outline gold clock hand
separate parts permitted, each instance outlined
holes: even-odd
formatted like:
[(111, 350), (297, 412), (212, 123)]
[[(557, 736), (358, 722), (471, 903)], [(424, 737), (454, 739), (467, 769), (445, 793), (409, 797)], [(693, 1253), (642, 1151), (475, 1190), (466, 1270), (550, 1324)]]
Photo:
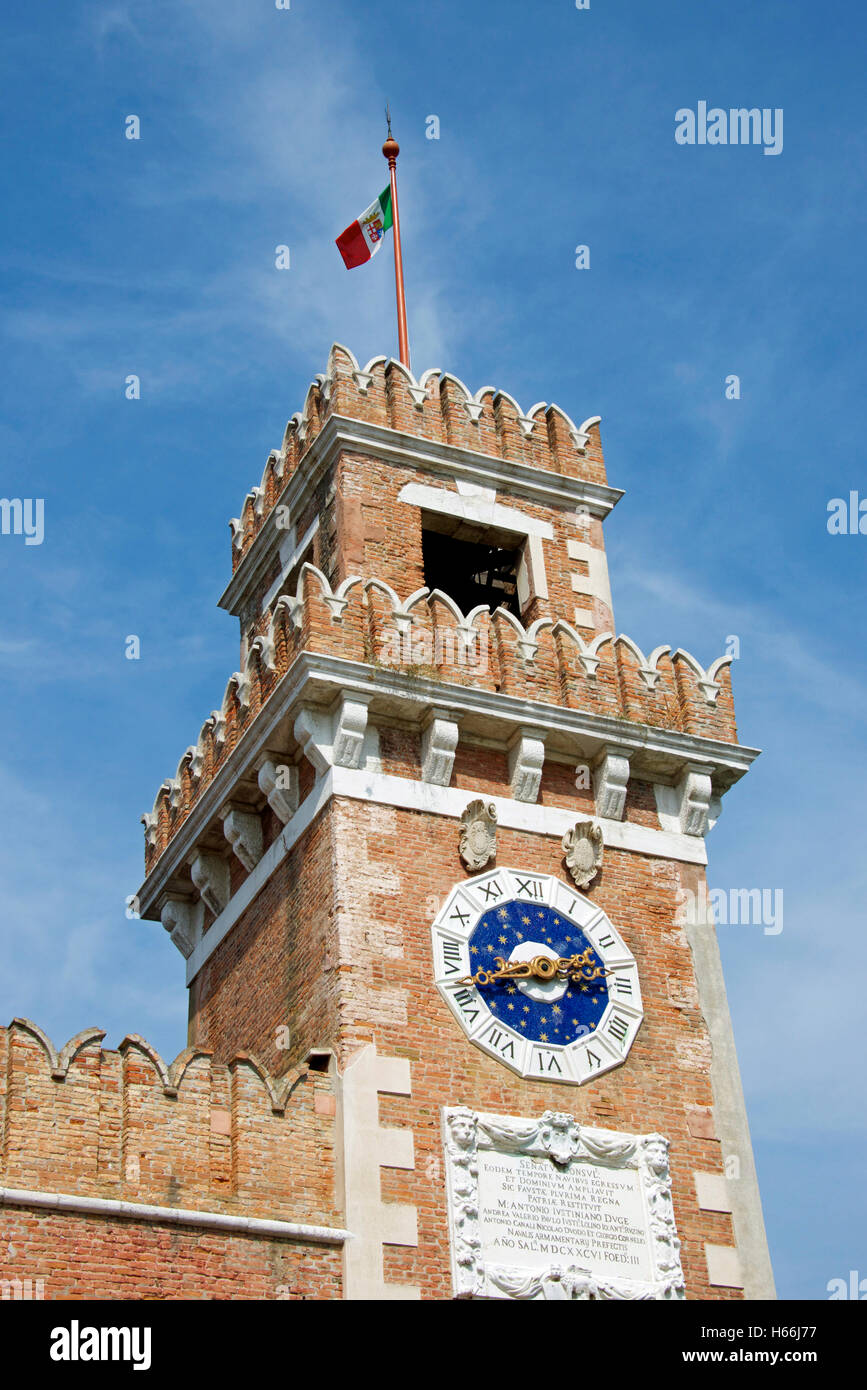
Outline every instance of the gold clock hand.
[(552, 958), (541, 954), (527, 961), (507, 961), (501, 956), (495, 957), (496, 970), (482, 968), (473, 975), (463, 977), (456, 982), (462, 984), (483, 986), (503, 980), (535, 978), (545, 982), (553, 980), (558, 975), (562, 978), (568, 976), (573, 983), (585, 983), (602, 978), (614, 972), (591, 966), (589, 959), (593, 949), (588, 947), (584, 952), (570, 957)]

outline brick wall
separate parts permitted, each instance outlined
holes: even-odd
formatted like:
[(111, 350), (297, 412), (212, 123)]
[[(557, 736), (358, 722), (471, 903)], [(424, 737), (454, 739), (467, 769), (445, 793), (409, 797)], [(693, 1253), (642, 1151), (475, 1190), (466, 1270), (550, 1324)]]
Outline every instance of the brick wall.
[[(327, 891), (329, 908), (308, 902), (290, 925), (260, 898), (235, 929), (239, 945), (220, 945), (210, 963), (213, 990), (198, 989), (196, 1025), (199, 1039), (224, 1055), (241, 1045), (273, 1059), (273, 1008), (264, 1004), (258, 1018), (247, 1017), (241, 1033), (227, 1027), (226, 1001), (239, 977), (223, 952), (239, 951), (245, 960), (245, 979), (258, 992), (265, 956), (294, 958), (300, 939), (313, 967), (286, 1002), (296, 1056), (315, 1043), (333, 1046), (343, 1066), (361, 1045), (375, 1040), (378, 1053), (411, 1061), (412, 1097), (382, 1097), (380, 1122), (413, 1130), (416, 1158), (413, 1172), (383, 1168), (383, 1199), (414, 1204), (419, 1216), (419, 1248), (385, 1247), (386, 1279), (420, 1286), (423, 1297), (446, 1298), (451, 1294), (440, 1127), (441, 1106), (465, 1104), (480, 1110), (539, 1117), (547, 1109), (570, 1112), (582, 1123), (638, 1133), (658, 1130), (670, 1138), (674, 1204), (688, 1293), (690, 1298), (739, 1298), (740, 1291), (710, 1286), (703, 1245), (734, 1245), (730, 1215), (698, 1209), (693, 1173), (724, 1173), (720, 1142), (713, 1137), (710, 1038), (698, 1004), (691, 954), (684, 930), (675, 920), (679, 888), (696, 886), (695, 867), (608, 848), (603, 868), (586, 893), (611, 916), (637, 961), (645, 1009), (645, 1019), (625, 1064), (584, 1088), (521, 1079), (468, 1042), (434, 988), (430, 924), (453, 883), (466, 877), (458, 859), (458, 823), (441, 817), (337, 799), (319, 817), (330, 822), (331, 884), (317, 879), (309, 899)], [(557, 840), (499, 828), (497, 862), (568, 877)], [(651, 813), (639, 786), (633, 796), (633, 814), (640, 823)]]
[[(0, 1188), (72, 1195), (152, 1206), (340, 1228), (335, 1172), (335, 1097), (331, 1075), (301, 1066), (277, 1084), (254, 1058), (235, 1056), (228, 1066), (192, 1049), (168, 1068), (143, 1040), (127, 1037), (116, 1051), (102, 1049), (100, 1030), (89, 1030), (58, 1056), (39, 1030), (24, 1020), (0, 1031)], [(46, 1298), (290, 1297), (341, 1297), (341, 1252), (338, 1246), (203, 1229), (187, 1224), (0, 1204), (0, 1279), (44, 1278)]]

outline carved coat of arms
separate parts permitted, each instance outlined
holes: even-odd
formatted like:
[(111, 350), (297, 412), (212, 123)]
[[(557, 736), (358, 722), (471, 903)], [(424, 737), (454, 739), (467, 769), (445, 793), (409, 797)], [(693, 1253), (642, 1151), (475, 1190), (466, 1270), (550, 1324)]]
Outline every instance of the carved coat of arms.
[(603, 861), (603, 838), (601, 829), (589, 821), (577, 822), (563, 837), (562, 843), (568, 869), (574, 881), (579, 888), (586, 887), (596, 875)]
[(461, 860), (467, 869), (477, 871), (485, 867), (496, 855), (496, 837), (497, 813), (495, 804), (478, 799), (468, 804), (461, 816), (462, 827), (460, 835), (459, 851)]

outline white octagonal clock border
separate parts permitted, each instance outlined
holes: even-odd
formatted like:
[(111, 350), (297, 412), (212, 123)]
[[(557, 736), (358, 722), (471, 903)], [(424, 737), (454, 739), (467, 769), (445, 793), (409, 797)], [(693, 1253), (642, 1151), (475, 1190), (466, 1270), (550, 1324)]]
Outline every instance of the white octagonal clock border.
[[(581, 893), (554, 875), (506, 867), (494, 869), (455, 885), (431, 926), (436, 987), (470, 1042), (523, 1077), (580, 1085), (624, 1063), (644, 1017), (637, 966), (633, 956), (605, 912)], [(584, 934), (610, 975), (609, 1001), (594, 1030), (568, 1044), (543, 1043), (519, 1034), (489, 1009), (478, 987), (460, 982), (473, 973), (468, 943), (481, 917), (493, 907), (513, 901), (546, 906), (563, 916)]]

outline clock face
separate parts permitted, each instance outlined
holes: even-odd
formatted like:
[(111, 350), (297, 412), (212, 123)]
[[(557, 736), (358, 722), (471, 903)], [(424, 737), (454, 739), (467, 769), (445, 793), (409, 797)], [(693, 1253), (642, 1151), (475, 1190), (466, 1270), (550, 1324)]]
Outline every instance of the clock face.
[(580, 1084), (624, 1062), (644, 1015), (635, 960), (605, 913), (577, 891), (553, 876), (503, 867), (456, 885), (432, 926), (437, 989), (471, 1041), (515, 1071), (527, 1077)]

